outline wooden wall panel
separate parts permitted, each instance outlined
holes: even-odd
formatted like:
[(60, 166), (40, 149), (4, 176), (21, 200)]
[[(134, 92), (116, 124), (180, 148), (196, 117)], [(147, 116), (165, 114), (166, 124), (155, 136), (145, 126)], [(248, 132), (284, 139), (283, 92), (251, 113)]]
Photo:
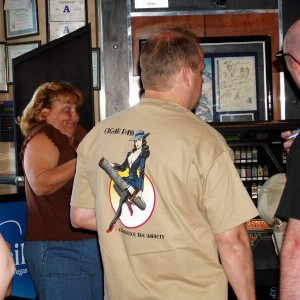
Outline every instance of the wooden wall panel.
[[(259, 35), (271, 35), (272, 51), (272, 62), (275, 62), (275, 54), (279, 49), (279, 29), (278, 14), (276, 13), (268, 14), (251, 14), (219, 15), (209, 15), (205, 16), (205, 20), (206, 36), (236, 36)], [(275, 63), (273, 70), (274, 73), (279, 70)]]
[(132, 36), (133, 70), (133, 75), (138, 75), (139, 53), (139, 39), (147, 39), (154, 34), (158, 32), (163, 30), (177, 27), (181, 27), (189, 29), (199, 36), (204, 36), (205, 31), (204, 20), (204, 16), (158, 16), (154, 17), (138, 17), (132, 18), (131, 27), (132, 25)]

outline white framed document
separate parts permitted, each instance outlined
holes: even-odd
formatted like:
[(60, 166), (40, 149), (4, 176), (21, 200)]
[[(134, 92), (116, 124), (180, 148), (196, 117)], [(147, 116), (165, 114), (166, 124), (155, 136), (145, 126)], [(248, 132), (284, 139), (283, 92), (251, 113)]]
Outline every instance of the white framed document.
[(101, 86), (100, 81), (100, 49), (98, 48), (92, 48), (92, 64), (93, 82), (93, 89), (96, 90), (100, 90)]
[(271, 38), (269, 35), (257, 36), (251, 36), (202, 37), (199, 41), (204, 52), (205, 66), (203, 73), (203, 80), (204, 80), (201, 97), (195, 111), (196, 115), (200, 118), (208, 122), (233, 122), (262, 121), (273, 120), (272, 79)]
[(0, 42), (0, 92), (7, 92), (8, 90), (7, 81), (7, 77), (6, 58), (6, 43), (4, 42)]
[(13, 39), (27, 36), (38, 35), (39, 33), (38, 19), (37, 0), (28, 0), (28, 8), (13, 9), (9, 9), (4, 11), (5, 26), (5, 33), (6, 39)]
[(7, 74), (8, 78), (7, 82), (9, 83), (13, 83), (13, 59), (34, 49), (40, 46), (41, 42), (40, 41), (37, 41), (33, 42), (27, 42), (23, 43), (7, 44), (6, 46), (7, 66)]
[(48, 14), (48, 21), (51, 22), (86, 22), (86, 4), (85, 0), (75, 0), (71, 1), (57, 0), (47, 0)]
[(49, 24), (48, 41), (52, 41), (56, 39), (60, 38), (84, 26), (85, 26), (85, 22), (50, 22)]
[(47, 6), (47, 22), (48, 28), (47, 35), (48, 41), (52, 41), (78, 29), (86, 25), (87, 15), (87, 4), (86, 0), (74, 0), (70, 1), (60, 0), (46, 0)]

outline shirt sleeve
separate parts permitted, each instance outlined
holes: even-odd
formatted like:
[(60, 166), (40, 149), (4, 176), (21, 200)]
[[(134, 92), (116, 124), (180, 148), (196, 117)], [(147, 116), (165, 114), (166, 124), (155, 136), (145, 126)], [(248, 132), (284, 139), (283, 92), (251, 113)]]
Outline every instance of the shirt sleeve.
[(217, 158), (209, 172), (205, 182), (203, 206), (209, 223), (214, 233), (222, 232), (228, 230), (248, 221), (258, 215), (258, 212), (254, 204), (240, 178), (230, 157), (230, 153), (225, 151)]

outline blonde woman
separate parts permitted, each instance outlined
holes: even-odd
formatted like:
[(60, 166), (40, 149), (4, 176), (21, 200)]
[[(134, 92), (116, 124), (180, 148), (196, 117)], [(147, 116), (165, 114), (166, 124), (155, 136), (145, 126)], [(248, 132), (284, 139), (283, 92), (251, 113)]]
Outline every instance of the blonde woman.
[(28, 225), (25, 237), (24, 253), (26, 261), (40, 300), (47, 299), (63, 299), (67, 300), (98, 299), (103, 299), (103, 278), (101, 262), (96, 233), (92, 232), (75, 230), (70, 223), (70, 201), (76, 162), (76, 149), (85, 134), (83, 128), (78, 126), (79, 117), (78, 108), (83, 104), (83, 96), (81, 92), (69, 83), (63, 82), (47, 82), (38, 87), (19, 120), (19, 124), (25, 138), (20, 154), (25, 174), (25, 189), (28, 207)]

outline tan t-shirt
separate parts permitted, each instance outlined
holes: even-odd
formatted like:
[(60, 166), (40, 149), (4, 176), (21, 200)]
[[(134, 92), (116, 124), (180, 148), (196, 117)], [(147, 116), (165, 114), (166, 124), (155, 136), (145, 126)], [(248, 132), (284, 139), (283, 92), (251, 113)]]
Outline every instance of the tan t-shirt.
[[(257, 211), (242, 183), (231, 160), (230, 149), (217, 131), (184, 108), (172, 102), (145, 98), (137, 105), (115, 115), (96, 125), (79, 146), (78, 151), (78, 160), (71, 205), (86, 208), (95, 208), (105, 275), (106, 295), (107, 299), (184, 299), (227, 299), (227, 279), (219, 262), (217, 248), (213, 233), (222, 232), (241, 224), (258, 215)], [(146, 207), (125, 200), (120, 217), (111, 231), (107, 232), (119, 206), (120, 195), (116, 191), (107, 173), (97, 165), (101, 158), (108, 160), (124, 181), (130, 186), (138, 186), (142, 189), (138, 191)], [(139, 147), (140, 143), (133, 140), (144, 133), (145, 140), (141, 151), (134, 151), (134, 145)]]

